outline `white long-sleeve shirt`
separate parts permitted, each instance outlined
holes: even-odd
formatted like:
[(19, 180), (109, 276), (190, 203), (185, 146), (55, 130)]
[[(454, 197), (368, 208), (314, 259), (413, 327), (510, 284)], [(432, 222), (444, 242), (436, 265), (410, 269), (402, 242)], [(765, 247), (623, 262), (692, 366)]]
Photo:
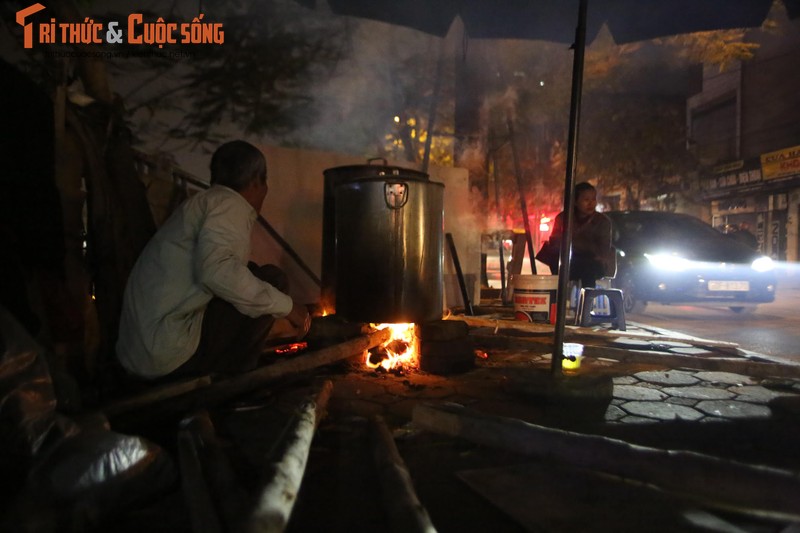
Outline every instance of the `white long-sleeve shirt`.
[(292, 309), (291, 298), (253, 275), (247, 267), (250, 250), (250, 235), (257, 213), (241, 195), (227, 187), (215, 185), (184, 202), (163, 225), (143, 250), (132, 269), (125, 291), (116, 354), (122, 366), (131, 373), (148, 378), (163, 376), (178, 368), (194, 354), (199, 344), (203, 317), (207, 305), (214, 295), (231, 303), (243, 314), (253, 317), (265, 315), (286, 316)]

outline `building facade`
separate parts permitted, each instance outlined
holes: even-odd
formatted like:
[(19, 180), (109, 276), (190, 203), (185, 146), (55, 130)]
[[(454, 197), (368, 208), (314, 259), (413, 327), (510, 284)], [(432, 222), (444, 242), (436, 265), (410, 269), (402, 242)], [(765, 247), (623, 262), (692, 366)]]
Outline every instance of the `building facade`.
[(745, 226), (757, 237), (761, 251), (777, 260), (800, 261), (800, 68), (800, 20), (790, 21), (781, 11), (775, 17), (775, 28), (748, 31), (746, 41), (759, 44), (754, 57), (721, 71), (716, 67), (704, 67), (702, 91), (687, 100), (688, 147), (700, 161), (699, 184), (699, 197), (707, 207), (711, 224), (722, 229), (734, 229)]

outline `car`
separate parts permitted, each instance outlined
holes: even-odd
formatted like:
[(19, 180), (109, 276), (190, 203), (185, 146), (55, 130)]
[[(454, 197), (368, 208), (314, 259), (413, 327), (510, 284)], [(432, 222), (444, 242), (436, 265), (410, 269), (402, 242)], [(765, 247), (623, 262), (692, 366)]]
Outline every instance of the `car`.
[(614, 211), (605, 213), (612, 220), (612, 243), (617, 251), (617, 273), (612, 282), (613, 287), (622, 289), (625, 313), (642, 312), (649, 301), (667, 304), (704, 303), (727, 306), (734, 312), (752, 311), (757, 304), (775, 301), (776, 273), (772, 259), (730, 236), (720, 232), (698, 218), (684, 214), (649, 211)]

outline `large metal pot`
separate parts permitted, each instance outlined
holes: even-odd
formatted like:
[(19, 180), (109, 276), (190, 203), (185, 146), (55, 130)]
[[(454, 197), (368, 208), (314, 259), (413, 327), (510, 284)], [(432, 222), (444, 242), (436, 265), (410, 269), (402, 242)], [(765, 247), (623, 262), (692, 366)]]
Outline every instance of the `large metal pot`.
[(335, 189), (339, 184), (377, 177), (397, 177), (401, 176), (417, 180), (428, 180), (428, 174), (419, 171), (387, 165), (387, 161), (382, 158), (368, 159), (367, 164), (351, 165), (329, 168), (324, 171), (322, 250), (321, 293), (321, 302), (326, 310), (333, 311), (336, 307), (335, 303), (336, 297), (336, 243), (335, 226), (336, 214)]
[(429, 181), (426, 174), (399, 174), (365, 177), (342, 182), (335, 186), (335, 264), (336, 314), (352, 321), (384, 323), (423, 322), (440, 319), (442, 314), (443, 184)]

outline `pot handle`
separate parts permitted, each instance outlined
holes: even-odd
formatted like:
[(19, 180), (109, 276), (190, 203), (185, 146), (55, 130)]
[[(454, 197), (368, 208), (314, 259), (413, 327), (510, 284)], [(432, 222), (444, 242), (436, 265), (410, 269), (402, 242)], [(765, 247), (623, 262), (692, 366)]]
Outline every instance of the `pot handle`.
[(402, 182), (385, 182), (384, 187), (384, 193), (386, 205), (391, 209), (400, 209), (408, 202), (408, 193), (409, 189), (407, 184)]
[(382, 162), (382, 166), (388, 166), (388, 162), (386, 158), (378, 157), (374, 157), (376, 158), (369, 158), (367, 161), (367, 165), (371, 165), (376, 161), (380, 161)]

